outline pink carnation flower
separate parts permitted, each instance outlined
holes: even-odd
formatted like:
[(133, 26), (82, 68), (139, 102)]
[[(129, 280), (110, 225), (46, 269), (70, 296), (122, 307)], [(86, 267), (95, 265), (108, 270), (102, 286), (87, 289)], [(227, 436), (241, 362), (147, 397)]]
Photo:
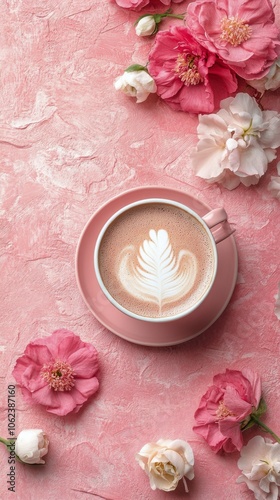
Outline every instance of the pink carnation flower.
[(186, 16), (186, 24), (190, 31), (202, 45), (212, 52), (217, 54), (239, 75), (245, 79), (257, 79), (263, 77), (269, 70), (271, 65), (277, 56), (276, 48), (279, 43), (279, 30), (274, 23), (274, 14), (270, 0), (198, 0), (189, 4)]
[(28, 344), (22, 356), (17, 360), (13, 374), (26, 400), (31, 403), (37, 403), (45, 406), (48, 412), (63, 416), (71, 412), (78, 412), (87, 399), (97, 391), (99, 384), (96, 374), (98, 369), (97, 351), (91, 344), (83, 342), (78, 336), (67, 330), (61, 329), (54, 332), (48, 337), (37, 339)]
[(196, 426), (192, 429), (204, 438), (210, 446), (213, 451), (217, 452), (222, 449), (226, 452), (231, 452), (242, 449), (243, 439), (241, 429), (241, 424), (246, 424), (249, 420), (251, 414), (258, 408), (261, 397), (261, 384), (260, 377), (255, 373), (248, 369), (241, 371), (227, 369), (225, 373), (214, 376), (213, 383), (201, 399), (199, 407), (195, 413)]
[(166, 101), (168, 105), (174, 109), (192, 113), (209, 113), (219, 106), (220, 101), (236, 90), (237, 86), (236, 78), (229, 68), (213, 54), (199, 44), (192, 36), (185, 27), (174, 27), (167, 31), (161, 31), (156, 35), (155, 42), (149, 56), (149, 72), (156, 82), (158, 95)]
[[(126, 9), (134, 11), (139, 11), (145, 8), (146, 7), (148, 7), (150, 11), (154, 11), (158, 9), (162, 9), (164, 7), (169, 7), (171, 3), (171, 0), (115, 0), (118, 6), (119, 6)], [(180, 3), (184, 0), (173, 0), (173, 3)]]

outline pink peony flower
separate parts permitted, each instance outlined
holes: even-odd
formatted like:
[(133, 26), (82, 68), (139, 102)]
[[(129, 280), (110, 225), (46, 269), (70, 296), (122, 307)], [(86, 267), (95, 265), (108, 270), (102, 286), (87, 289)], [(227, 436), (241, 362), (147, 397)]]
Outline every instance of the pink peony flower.
[(213, 451), (217, 452), (222, 449), (226, 452), (231, 452), (242, 449), (243, 439), (240, 425), (244, 426), (249, 422), (251, 414), (258, 408), (261, 398), (261, 384), (260, 377), (255, 373), (248, 369), (241, 371), (227, 369), (225, 373), (214, 376), (213, 383), (201, 399), (199, 407), (195, 413), (196, 424), (193, 429), (197, 434), (202, 435)]
[(212, 52), (217, 54), (240, 76), (248, 80), (261, 78), (268, 73), (271, 65), (277, 56), (276, 48), (279, 43), (279, 30), (275, 24), (272, 6), (269, 0), (198, 0), (189, 4), (186, 16), (186, 24), (190, 31), (202, 45)]
[[(145, 8), (145, 7), (149, 8), (150, 11), (154, 11), (158, 9), (162, 9), (164, 7), (169, 7), (172, 2), (170, 1), (172, 0), (115, 0), (118, 6), (119, 6), (126, 9), (134, 11), (139, 11)], [(173, 0), (173, 3), (180, 3), (184, 0)]]
[(236, 78), (229, 68), (213, 54), (199, 44), (192, 36), (185, 27), (174, 27), (167, 31), (161, 31), (156, 35), (155, 42), (149, 56), (149, 72), (156, 82), (158, 95), (166, 101), (168, 105), (174, 109), (192, 113), (209, 113), (219, 106), (220, 100), (236, 90), (237, 86)]
[(37, 339), (28, 344), (22, 356), (17, 359), (13, 374), (26, 400), (32, 403), (37, 403), (45, 406), (48, 412), (62, 416), (72, 412), (78, 412), (87, 399), (97, 391), (99, 384), (96, 374), (98, 369), (97, 351), (91, 344), (83, 342), (77, 335), (65, 329), (61, 329), (54, 332), (48, 337)]

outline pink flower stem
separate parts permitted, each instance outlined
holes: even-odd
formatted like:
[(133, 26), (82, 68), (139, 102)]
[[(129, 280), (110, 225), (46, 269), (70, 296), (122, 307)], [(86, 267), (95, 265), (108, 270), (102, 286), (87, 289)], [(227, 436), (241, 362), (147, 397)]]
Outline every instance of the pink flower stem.
[(251, 418), (253, 421), (266, 432), (270, 434), (279, 444), (280, 442), (280, 437), (279, 437), (265, 424), (261, 421), (255, 416), (252, 413)]

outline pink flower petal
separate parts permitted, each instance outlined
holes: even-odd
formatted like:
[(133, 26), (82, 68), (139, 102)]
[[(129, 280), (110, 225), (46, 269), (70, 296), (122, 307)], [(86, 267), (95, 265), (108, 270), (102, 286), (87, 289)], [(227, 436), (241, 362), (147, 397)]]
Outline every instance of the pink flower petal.
[(216, 108), (221, 100), (237, 89), (236, 77), (221, 60), (200, 45), (185, 27), (173, 26), (170, 30), (158, 32), (149, 55), (149, 72), (154, 79), (157, 86), (157, 94), (166, 101), (168, 105), (174, 109), (197, 114), (201, 112), (210, 113)]
[(24, 357), (18, 359), (21, 359), (21, 364), (23, 367), (24, 363), (28, 367), (32, 359), (32, 363), (41, 366), (44, 364), (49, 362), (52, 358), (51, 353), (49, 349), (45, 344), (41, 344), (39, 341), (44, 339), (38, 339), (38, 343), (37, 341), (33, 341), (29, 344), (27, 346), (24, 352)]
[(235, 370), (228, 370), (224, 373), (215, 375), (213, 379), (213, 384), (202, 397), (199, 406), (194, 415), (196, 423), (193, 429), (197, 434), (202, 435), (212, 449), (216, 452), (222, 449), (227, 452), (231, 452), (235, 450), (240, 450), (243, 444), (243, 438), (240, 425), (258, 406), (260, 399), (260, 377), (249, 369), (241, 371)]
[[(260, 78), (268, 72), (272, 63), (277, 57), (277, 48), (279, 44), (279, 30), (274, 22), (274, 15), (271, 3), (267, 0), (235, 0), (231, 2), (227, 0), (198, 0), (187, 5), (186, 23), (189, 30), (203, 46), (220, 57), (233, 70), (240, 76), (246, 79)], [(235, 35), (234, 28), (223, 28), (223, 19), (233, 18), (246, 25), (243, 32), (239, 38), (234, 39)], [(233, 35), (233, 39), (228, 38), (230, 30)]]
[(48, 343), (48, 347), (51, 353), (52, 353), (53, 359), (67, 360), (69, 355), (74, 352), (82, 346), (85, 345), (78, 336), (69, 331), (65, 329), (61, 329), (53, 332), (52, 336), (49, 339)]
[(76, 379), (75, 382), (75, 389), (78, 391), (87, 399), (97, 391), (99, 387), (99, 382), (97, 378), (93, 377), (94, 378), (86, 379)]
[(98, 359), (97, 352), (95, 348), (89, 344), (89, 347), (85, 347), (81, 348), (75, 352), (74, 352), (68, 357), (68, 361), (74, 370), (75, 376), (83, 378), (90, 378), (95, 375), (98, 369)]
[[(119, 6), (126, 9), (134, 11), (139, 11), (144, 9), (145, 8), (149, 8), (149, 11), (154, 12), (158, 10), (162, 11), (163, 10), (167, 10), (163, 8), (166, 7), (170, 6), (171, 2), (171, 0), (115, 0), (118, 6)], [(173, 0), (174, 3), (180, 3), (184, 0)]]

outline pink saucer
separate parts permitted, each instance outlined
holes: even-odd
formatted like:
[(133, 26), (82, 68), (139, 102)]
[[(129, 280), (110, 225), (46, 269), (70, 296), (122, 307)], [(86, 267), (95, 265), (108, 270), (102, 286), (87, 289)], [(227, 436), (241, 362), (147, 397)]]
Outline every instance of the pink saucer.
[(202, 216), (212, 209), (195, 198), (183, 192), (171, 189), (159, 187), (143, 187), (128, 191), (112, 199), (98, 210), (91, 218), (84, 229), (79, 239), (76, 256), (76, 278), (80, 292), (88, 308), (103, 325), (112, 332), (124, 339), (137, 344), (149, 346), (169, 346), (179, 344), (199, 335), (214, 323), (226, 307), (232, 295), (236, 282), (238, 267), (238, 259), (235, 241), (232, 235), (217, 245), (218, 255), (218, 272), (211, 292), (206, 298), (203, 304), (190, 314), (187, 318), (183, 318), (164, 324), (158, 324), (145, 322), (126, 316), (109, 302), (99, 287), (93, 265), (93, 255), (96, 240), (101, 229), (107, 220), (118, 210), (126, 205), (142, 199), (151, 198), (160, 198), (173, 200), (184, 204)]

